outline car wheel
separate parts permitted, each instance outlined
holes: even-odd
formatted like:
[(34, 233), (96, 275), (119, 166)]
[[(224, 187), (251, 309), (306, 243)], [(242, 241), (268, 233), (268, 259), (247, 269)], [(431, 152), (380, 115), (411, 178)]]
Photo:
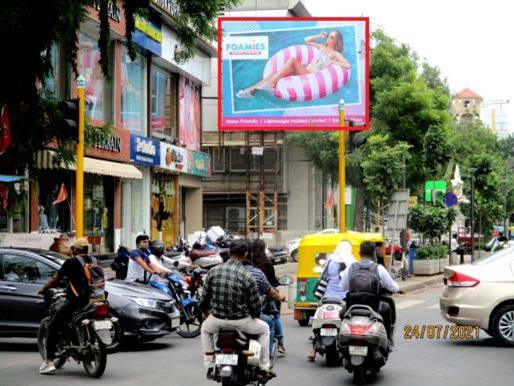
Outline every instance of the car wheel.
[(492, 328), (493, 336), (497, 339), (503, 344), (507, 346), (514, 346), (514, 304), (509, 304), (497, 310), (494, 315), (492, 321)]
[(296, 249), (291, 252), (291, 257), (293, 262), (297, 262), (298, 260), (298, 250)]

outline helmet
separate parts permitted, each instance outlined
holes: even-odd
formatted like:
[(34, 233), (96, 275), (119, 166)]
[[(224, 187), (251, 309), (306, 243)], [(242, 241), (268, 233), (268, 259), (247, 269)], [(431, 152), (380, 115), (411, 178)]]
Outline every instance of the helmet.
[(165, 251), (165, 244), (160, 240), (155, 240), (151, 242), (150, 251), (151, 249), (152, 254), (159, 257), (163, 255)]

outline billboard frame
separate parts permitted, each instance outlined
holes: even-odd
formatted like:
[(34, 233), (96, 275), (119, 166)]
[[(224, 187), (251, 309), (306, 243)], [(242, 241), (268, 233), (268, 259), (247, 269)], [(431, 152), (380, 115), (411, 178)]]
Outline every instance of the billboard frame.
[[(369, 78), (370, 56), (370, 43), (369, 38), (370, 30), (369, 17), (220, 17), (218, 20), (218, 63), (217, 70), (218, 82), (217, 86), (218, 108), (218, 131), (342, 131), (361, 131), (370, 129), (370, 101)], [(223, 127), (222, 106), (223, 106), (222, 85), (222, 23), (226, 21), (314, 21), (348, 22), (364, 22), (365, 26), (365, 84), (364, 89), (365, 95), (364, 99), (366, 104), (365, 111), (365, 122), (363, 126), (357, 126), (345, 121), (344, 126), (319, 126), (299, 127), (269, 126), (235, 126)]]

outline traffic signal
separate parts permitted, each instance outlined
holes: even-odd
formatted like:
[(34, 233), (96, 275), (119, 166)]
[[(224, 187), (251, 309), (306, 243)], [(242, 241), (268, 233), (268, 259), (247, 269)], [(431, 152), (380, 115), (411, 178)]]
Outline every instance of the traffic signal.
[(78, 143), (79, 109), (79, 99), (70, 99), (68, 100), (62, 101), (58, 104), (58, 108), (62, 116), (58, 123), (58, 129), (62, 132), (62, 137), (73, 141)]

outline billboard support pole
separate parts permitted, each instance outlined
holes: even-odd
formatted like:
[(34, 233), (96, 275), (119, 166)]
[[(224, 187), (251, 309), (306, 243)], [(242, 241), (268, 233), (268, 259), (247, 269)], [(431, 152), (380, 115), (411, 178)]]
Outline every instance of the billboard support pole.
[(339, 134), (339, 204), (340, 208), (339, 219), (339, 231), (342, 233), (346, 232), (345, 188), (345, 138), (346, 140), (345, 132), (343, 129), (345, 121), (345, 104), (343, 99), (341, 99), (338, 106), (339, 112), (339, 125), (340, 129)]
[(83, 211), (84, 199), (83, 195), (84, 191), (84, 117), (85, 101), (84, 97), (85, 93), (85, 80), (83, 76), (79, 76), (77, 79), (77, 94), (79, 101), (78, 130), (78, 141), (76, 149), (76, 212), (75, 216), (76, 220), (76, 238), (83, 237)]

